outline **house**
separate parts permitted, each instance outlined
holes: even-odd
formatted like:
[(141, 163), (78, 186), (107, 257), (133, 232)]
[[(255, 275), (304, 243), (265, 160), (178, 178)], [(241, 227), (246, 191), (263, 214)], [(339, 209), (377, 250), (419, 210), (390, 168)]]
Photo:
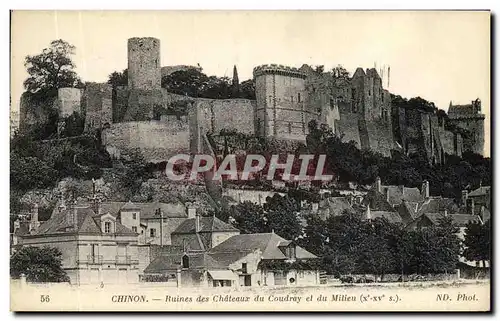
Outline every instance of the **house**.
[[(387, 186), (383, 185), (382, 186), (380, 177), (377, 177), (374, 184), (371, 189), (367, 196), (367, 200), (371, 202), (371, 201), (376, 200), (380, 203), (382, 199), (385, 199), (385, 202), (393, 208), (396, 206), (401, 204), (404, 200), (411, 202), (419, 202), (423, 201), (429, 197), (429, 181), (424, 181), (420, 190), (416, 187), (412, 188), (403, 186), (404, 185), (396, 186), (391, 185)], [(373, 204), (369, 204), (373, 208), (377, 208), (377, 205)], [(380, 197), (383, 195), (383, 198)]]
[(231, 270), (238, 276), (239, 286), (272, 286), (279, 285), (283, 286), (310, 285), (319, 285), (319, 272), (311, 262), (318, 257), (297, 245), (292, 241), (286, 240), (273, 232), (271, 233), (241, 234), (233, 236), (210, 250), (209, 255), (217, 261)]
[(408, 229), (419, 229), (438, 225), (440, 219), (448, 216), (452, 218), (452, 221), (455, 226), (459, 227), (460, 231), (458, 235), (462, 240), (466, 225), (470, 222), (482, 222), (481, 218), (477, 215), (463, 214), (449, 214), (445, 211), (444, 213), (425, 213), (416, 218), (416, 219), (405, 227)]
[(180, 252), (161, 255), (154, 259), (147, 267), (144, 271), (144, 282), (152, 281), (155, 277), (165, 282), (169, 282), (178, 287), (213, 287), (236, 286), (237, 279), (235, 274), (225, 266), (214, 260), (207, 252), (201, 251), (180, 251)]
[[(258, 233), (256, 234), (235, 234), (209, 250), (195, 250), (184, 247), (182, 251), (175, 253), (166, 253), (155, 258), (144, 271), (144, 279), (146, 280), (156, 277), (163, 277), (167, 280), (174, 280), (177, 286), (216, 287), (221, 286), (239, 287), (244, 286), (275, 286), (314, 285), (319, 284), (319, 272), (310, 261), (318, 258), (292, 242), (284, 239), (274, 233)], [(195, 230), (190, 232), (196, 234)]]
[(138, 253), (137, 246), (138, 234), (122, 224), (116, 217), (108, 213), (98, 214), (87, 204), (78, 204), (73, 201), (71, 205), (67, 206), (63, 203), (55, 209), (50, 219), (37, 227), (28, 230), (17, 238), (18, 246), (36, 246), (40, 247), (47, 246), (58, 248), (62, 254), (62, 267), (67, 273), (72, 284), (96, 284), (102, 282), (107, 283), (138, 283)]
[(472, 199), (473, 199), (475, 204), (477, 205), (484, 206), (489, 209), (491, 205), (491, 186), (480, 186), (480, 187), (473, 191), (467, 194), (467, 198)]
[(371, 210), (370, 205), (368, 205), (365, 210), (364, 216), (363, 219), (366, 220), (373, 220), (378, 218), (382, 218), (386, 219), (389, 223), (396, 224), (401, 224), (403, 223), (402, 219), (398, 213), (398, 212), (393, 211), (375, 210)]
[(312, 212), (317, 214), (321, 219), (325, 220), (332, 216), (340, 216), (346, 211), (351, 212), (355, 210), (352, 208), (353, 196), (341, 196), (339, 197), (327, 197), (321, 200), (317, 205), (313, 204), (312, 208)]
[(469, 193), (466, 189), (462, 191), (461, 210), (468, 213), (473, 213), (481, 216), (482, 220), (485, 222), (490, 218), (491, 214), (490, 212), (491, 208), (491, 186), (480, 186), (479, 188)]
[(428, 213), (444, 213), (446, 212), (450, 214), (459, 213), (459, 208), (453, 199), (447, 198), (440, 197), (429, 197), (424, 200), (419, 202), (415, 202), (404, 200), (402, 202), (399, 206), (395, 206), (402, 219), (405, 225), (410, 223), (422, 215)]
[(172, 204), (159, 202), (141, 203), (134, 203), (130, 202), (98, 202), (96, 206), (99, 213), (108, 213), (120, 220), (121, 223), (139, 234), (138, 245), (148, 244), (167, 245), (171, 244), (171, 233), (183, 222), (188, 218), (188, 211), (184, 205), (180, 204)]
[(223, 242), (232, 236), (240, 234), (240, 231), (231, 225), (222, 221), (215, 216), (203, 217), (193, 209), (189, 214), (188, 218), (183, 221), (171, 234), (172, 245), (179, 246), (191, 250), (202, 251), (206, 251), (214, 247)]

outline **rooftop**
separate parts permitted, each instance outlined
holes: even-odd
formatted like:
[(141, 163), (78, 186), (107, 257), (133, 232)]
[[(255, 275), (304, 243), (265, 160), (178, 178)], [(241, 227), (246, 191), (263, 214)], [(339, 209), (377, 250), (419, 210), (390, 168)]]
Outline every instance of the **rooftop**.
[[(239, 230), (229, 224), (222, 221), (216, 217), (212, 216), (208, 217), (200, 216), (200, 232), (239, 232)], [(178, 226), (178, 228), (171, 234), (191, 234), (196, 233), (196, 217), (191, 219), (187, 219)]]

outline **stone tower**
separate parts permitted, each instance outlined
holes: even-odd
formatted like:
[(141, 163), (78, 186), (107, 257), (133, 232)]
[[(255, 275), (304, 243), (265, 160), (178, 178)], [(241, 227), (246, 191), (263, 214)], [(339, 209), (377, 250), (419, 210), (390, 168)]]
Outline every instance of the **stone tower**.
[(450, 101), (450, 106), (448, 112), (449, 117), (448, 122), (467, 131), (463, 137), (463, 149), (464, 151), (468, 150), (481, 155), (484, 155), (484, 123), (485, 115), (481, 113), (481, 101), (477, 99), (466, 105), (453, 105)]
[(306, 73), (294, 68), (287, 67), (279, 65), (263, 65), (254, 68), (253, 73), (256, 86), (256, 98), (257, 102), (256, 113), (256, 131), (258, 135), (266, 137), (272, 137), (280, 139), (305, 140), (307, 133), (307, 124), (312, 119), (318, 119), (319, 114), (314, 112), (314, 108), (305, 103), (307, 96), (307, 92), (305, 86)]
[(160, 51), (160, 40), (155, 38), (147, 37), (145, 38), (130, 38), (128, 41), (128, 88), (129, 92), (128, 107), (124, 117), (124, 121), (133, 121), (148, 120), (152, 119), (154, 106), (161, 103), (161, 74)]
[(392, 130), (391, 107), (391, 101), (390, 94), (387, 90), (383, 89), (382, 80), (375, 68), (367, 69), (366, 72), (361, 68), (357, 68), (351, 80), (351, 99), (352, 113), (359, 114), (358, 123), (360, 143), (362, 149), (368, 149), (375, 150), (386, 156), (390, 155), (391, 151), (394, 147), (394, 143)]

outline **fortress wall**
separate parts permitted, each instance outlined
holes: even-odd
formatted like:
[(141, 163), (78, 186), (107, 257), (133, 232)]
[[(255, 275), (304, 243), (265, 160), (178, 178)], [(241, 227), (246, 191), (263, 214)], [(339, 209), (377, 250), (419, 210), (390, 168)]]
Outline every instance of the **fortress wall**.
[(342, 140), (345, 142), (354, 141), (359, 149), (361, 146), (361, 140), (359, 130), (359, 114), (351, 113), (340, 113), (340, 119), (336, 121), (335, 126), (336, 130), (336, 134), (343, 136)]
[(390, 126), (386, 122), (379, 120), (374, 120), (372, 121), (366, 122), (366, 129), (369, 140), (369, 148), (374, 151), (378, 152), (385, 156), (391, 156), (391, 151), (394, 147), (394, 143), (392, 131)]
[(25, 131), (29, 129), (34, 125), (41, 124), (47, 122), (48, 118), (48, 111), (56, 107), (56, 99), (53, 99), (47, 102), (47, 105), (44, 106), (43, 104), (34, 102), (30, 99), (29, 94), (25, 92), (21, 96), (20, 102), (19, 119), (19, 131)]
[(231, 197), (233, 199), (237, 202), (240, 203), (247, 201), (251, 202), (255, 204), (262, 205), (267, 202), (266, 197), (272, 197), (276, 194), (282, 196), (286, 195), (283, 193), (279, 193), (274, 191), (270, 191), (248, 190), (240, 189), (226, 188), (223, 192), (223, 196)]
[(189, 153), (189, 129), (187, 117), (184, 117), (180, 120), (168, 118), (161, 121), (143, 121), (120, 123), (112, 124), (109, 129), (103, 130), (103, 141), (107, 149), (113, 156), (117, 157), (124, 152), (131, 150), (140, 149), (147, 161), (156, 162), (166, 161), (173, 155), (179, 153)]
[(66, 117), (71, 116), (74, 112), (81, 113), (81, 104), (82, 90), (78, 88), (59, 88), (58, 91), (58, 98), (57, 102), (58, 102), (59, 113), (60, 117)]
[(450, 118), (449, 122), (469, 131), (471, 135), (463, 139), (463, 147), (464, 151), (469, 150), (482, 155), (484, 152), (484, 115), (475, 115), (472, 117), (467, 117), (455, 119), (454, 118)]
[(112, 124), (112, 89), (109, 84), (101, 83), (91, 83), (86, 85), (86, 89), (83, 94), (83, 98), (86, 109), (85, 129), (94, 128), (101, 128), (105, 123)]
[(438, 130), (439, 133), (441, 144), (445, 153), (452, 155), (456, 154), (455, 153), (455, 134), (452, 132), (444, 130), (441, 126)]
[(210, 131), (218, 134), (222, 129), (233, 130), (248, 134), (255, 134), (255, 101), (243, 99), (226, 99), (222, 100), (202, 99), (197, 99), (194, 107), (197, 111), (197, 126), (202, 127), (204, 132)]

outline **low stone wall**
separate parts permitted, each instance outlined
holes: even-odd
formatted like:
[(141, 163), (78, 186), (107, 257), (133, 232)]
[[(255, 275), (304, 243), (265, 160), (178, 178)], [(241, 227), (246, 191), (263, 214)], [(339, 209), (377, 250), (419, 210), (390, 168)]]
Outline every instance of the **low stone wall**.
[(179, 119), (175, 119), (168, 118), (162, 121), (150, 121), (128, 122), (111, 124), (110, 128), (103, 130), (102, 139), (107, 151), (114, 157), (119, 157), (125, 152), (133, 150), (140, 150), (147, 161), (152, 162), (161, 162), (166, 161), (174, 154), (189, 152), (189, 127), (186, 117)]

